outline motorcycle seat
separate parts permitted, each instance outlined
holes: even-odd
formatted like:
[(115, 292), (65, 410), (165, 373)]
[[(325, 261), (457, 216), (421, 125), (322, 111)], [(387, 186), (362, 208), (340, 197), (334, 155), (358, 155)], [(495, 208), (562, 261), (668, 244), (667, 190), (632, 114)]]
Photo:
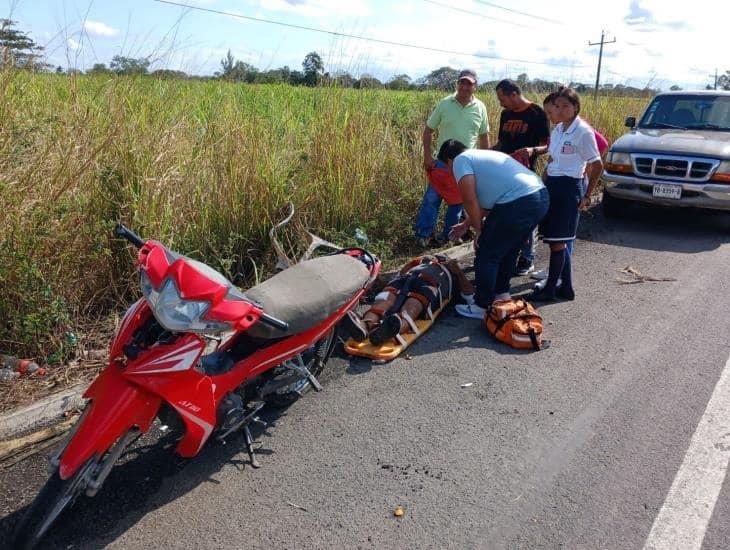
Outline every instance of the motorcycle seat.
[(259, 303), (266, 313), (290, 324), (287, 332), (258, 322), (246, 332), (253, 337), (270, 339), (283, 337), (302, 332), (322, 322), (350, 299), (360, 289), (364, 287), (370, 276), (368, 268), (360, 261), (344, 253), (316, 258), (294, 265), (246, 291), (246, 297)]

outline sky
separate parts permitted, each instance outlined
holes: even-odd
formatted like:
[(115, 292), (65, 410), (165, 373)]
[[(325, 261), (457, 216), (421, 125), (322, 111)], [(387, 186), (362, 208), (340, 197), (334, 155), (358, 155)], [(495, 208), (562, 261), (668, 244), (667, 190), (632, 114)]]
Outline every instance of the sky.
[[(616, 42), (605, 45), (600, 82), (666, 89), (675, 84), (685, 89), (700, 89), (713, 82), (716, 68), (721, 74), (730, 69), (725, 50), (720, 45), (730, 14), (730, 2), (657, 0), (582, 0), (545, 2), (536, 0), (398, 0), (174, 0), (188, 8), (152, 0), (0, 0), (0, 16), (17, 20), (17, 27), (46, 48), (47, 61), (54, 66), (88, 69), (95, 63), (108, 63), (114, 55), (151, 58), (151, 69), (165, 68), (203, 75), (214, 74), (229, 49), (234, 57), (264, 70), (285, 66), (298, 70), (307, 52), (318, 51), (328, 72), (346, 71), (356, 76), (368, 74), (383, 80), (404, 72), (415, 80), (442, 66), (475, 69), (482, 81), (516, 77), (523, 72), (530, 78), (594, 84), (599, 48), (588, 43), (599, 42), (604, 31), (606, 40)], [(319, 32), (247, 19), (236, 15), (329, 31)], [(352, 35), (392, 43), (381, 43), (341, 35)], [(399, 46), (395, 42), (418, 47)]]

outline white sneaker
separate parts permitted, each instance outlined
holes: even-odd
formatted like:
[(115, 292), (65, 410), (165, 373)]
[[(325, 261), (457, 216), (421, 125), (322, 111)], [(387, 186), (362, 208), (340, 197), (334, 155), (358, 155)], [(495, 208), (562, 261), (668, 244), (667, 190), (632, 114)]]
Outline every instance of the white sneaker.
[[(536, 283), (534, 287), (535, 290), (541, 290), (545, 287), (547, 282), (547, 278), (545, 278)], [(556, 288), (557, 288), (561, 287), (562, 283), (562, 279), (559, 278), (557, 281)]]
[(548, 277), (548, 269), (546, 268), (541, 270), (530, 274), (530, 278), (541, 281), (547, 279)]
[(457, 313), (460, 315), (471, 318), (480, 319), (484, 319), (486, 312), (485, 308), (483, 308), (475, 304), (457, 304), (455, 307)]

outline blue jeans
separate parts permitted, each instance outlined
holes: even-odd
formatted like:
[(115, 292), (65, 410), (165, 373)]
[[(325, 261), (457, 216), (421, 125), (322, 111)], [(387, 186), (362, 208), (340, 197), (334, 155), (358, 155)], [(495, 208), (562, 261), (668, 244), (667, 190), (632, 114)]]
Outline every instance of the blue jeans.
[(475, 298), (477, 305), (487, 308), (491, 305), (496, 294), (508, 292), (518, 253), (525, 240), (548, 211), (549, 197), (547, 189), (543, 189), (505, 204), (497, 204), (492, 208), (483, 225), (474, 262), (476, 291)]
[(521, 257), (530, 264), (533, 264), (534, 260), (535, 252), (535, 243), (536, 239), (537, 227), (535, 227), (529, 234), (528, 238), (522, 245), (519, 252), (519, 256)]
[[(422, 238), (427, 239), (433, 234), (437, 224), (439, 211), (442, 199), (429, 183), (428, 183), (415, 224), (415, 233), (417, 238)], [(448, 240), (448, 236), (452, 226), (458, 223), (462, 212), (462, 204), (456, 205), (449, 205), (446, 212), (442, 236), (444, 240)]]

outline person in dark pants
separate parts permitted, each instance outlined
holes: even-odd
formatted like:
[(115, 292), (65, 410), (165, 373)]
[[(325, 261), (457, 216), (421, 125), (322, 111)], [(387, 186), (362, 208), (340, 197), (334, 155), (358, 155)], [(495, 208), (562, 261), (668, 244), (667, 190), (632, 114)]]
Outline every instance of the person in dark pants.
[[(550, 258), (548, 278), (544, 287), (528, 295), (527, 299), (532, 301), (549, 302), (556, 299), (573, 300), (575, 295), (572, 283), (571, 257), (567, 250), (567, 244), (575, 239), (579, 217), (579, 211), (588, 208), (592, 194), (596, 189), (602, 169), (602, 163), (593, 129), (579, 117), (580, 109), (580, 99), (577, 93), (569, 88), (563, 88), (557, 94), (553, 102), (553, 115), (557, 123), (552, 132), (548, 151), (549, 155), (546, 184), (550, 197), (550, 208), (542, 226), (543, 239), (550, 247)], [(588, 187), (585, 194), (583, 188), (584, 175), (588, 177)], [(556, 282), (560, 279), (562, 283), (558, 289)]]
[[(495, 89), (498, 100), (503, 109), (500, 116), (498, 139), (493, 149), (510, 155), (530, 169), (534, 171), (537, 157), (537, 150), (547, 144), (550, 134), (548, 119), (544, 110), (538, 105), (525, 98), (518, 84), (508, 79), (504, 79), (497, 84)], [(526, 275), (534, 270), (535, 232), (533, 231), (521, 248), (516, 264), (515, 275)]]
[(471, 227), (475, 233), (475, 304), (457, 304), (456, 309), (460, 315), (475, 318), (483, 318), (494, 300), (509, 299), (510, 278), (514, 275), (515, 262), (523, 242), (548, 211), (549, 197), (540, 177), (510, 156), (500, 152), (489, 150), (467, 150), (463, 144), (454, 140), (447, 140), (440, 149), (438, 158), (452, 169), (459, 188), (467, 218), (452, 229), (452, 238), (459, 238)]

